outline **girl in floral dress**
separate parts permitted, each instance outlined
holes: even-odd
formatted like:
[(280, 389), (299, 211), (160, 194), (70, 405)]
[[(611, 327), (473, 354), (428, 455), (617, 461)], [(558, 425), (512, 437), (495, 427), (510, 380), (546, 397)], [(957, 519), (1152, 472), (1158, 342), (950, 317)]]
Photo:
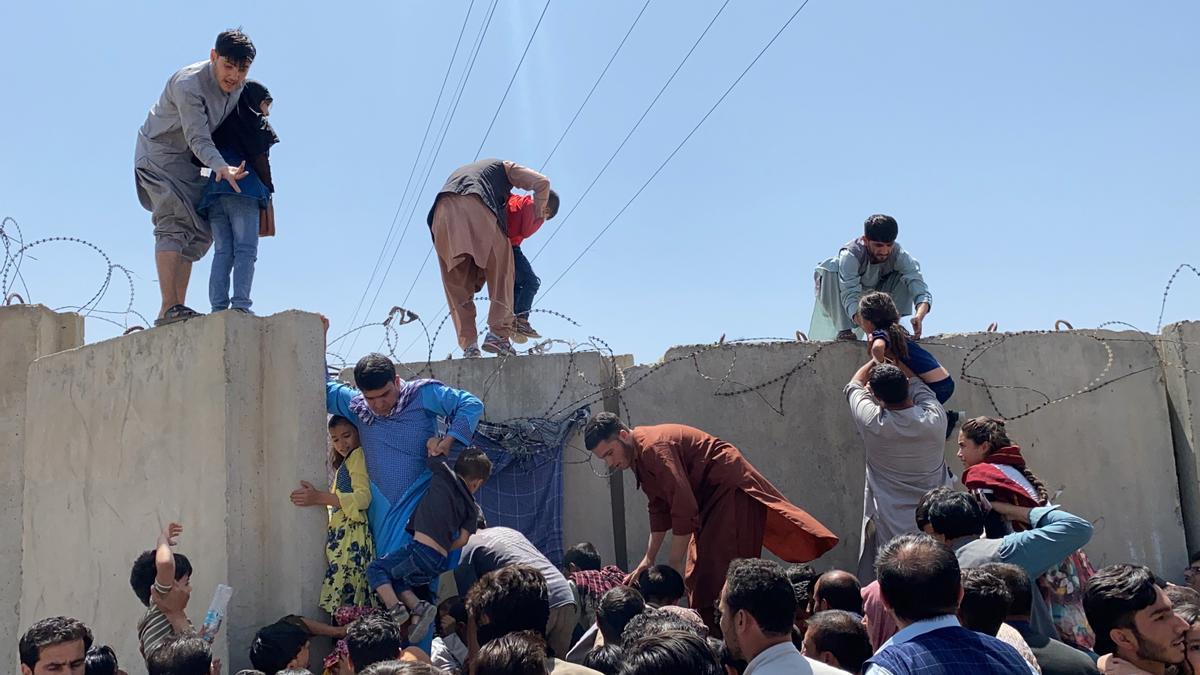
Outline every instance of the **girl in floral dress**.
[(378, 600), (367, 584), (365, 568), (376, 557), (366, 515), (371, 499), (365, 461), (356, 429), (348, 419), (335, 415), (329, 420), (329, 431), (332, 441), (331, 464), (335, 474), (329, 492), (320, 491), (304, 480), (291, 496), (292, 502), (298, 506), (326, 506), (329, 510), (328, 534), (326, 552), (329, 565), (322, 585), (319, 606), (336, 618), (340, 609), (347, 607), (375, 607)]

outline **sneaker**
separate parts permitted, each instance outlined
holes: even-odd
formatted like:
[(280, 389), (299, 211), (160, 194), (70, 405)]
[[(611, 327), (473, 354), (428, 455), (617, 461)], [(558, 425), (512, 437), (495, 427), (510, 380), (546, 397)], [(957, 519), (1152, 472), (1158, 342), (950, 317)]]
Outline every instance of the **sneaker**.
[(481, 358), (481, 353), (479, 347), (476, 345), (471, 345), (463, 349), (463, 356), (468, 359)]
[(429, 602), (421, 601), (412, 611), (413, 623), (410, 629), (409, 634), (412, 641), (418, 641), (423, 640), (432, 626), (437, 614), (437, 607)]
[(406, 606), (401, 602), (387, 612), (398, 625), (402, 625), (410, 619), (411, 615)]
[(526, 338), (539, 339), (542, 337), (530, 324), (527, 318), (517, 317), (514, 322), (513, 327), (513, 342), (518, 341), (518, 335), (521, 339), (521, 343)]
[(517, 353), (509, 339), (497, 336), (489, 331), (482, 346), (482, 350), (491, 353), (503, 356), (515, 356)]
[(858, 339), (855, 333), (852, 329), (845, 329), (847, 330), (842, 330), (837, 334), (836, 339), (839, 341), (857, 341)]

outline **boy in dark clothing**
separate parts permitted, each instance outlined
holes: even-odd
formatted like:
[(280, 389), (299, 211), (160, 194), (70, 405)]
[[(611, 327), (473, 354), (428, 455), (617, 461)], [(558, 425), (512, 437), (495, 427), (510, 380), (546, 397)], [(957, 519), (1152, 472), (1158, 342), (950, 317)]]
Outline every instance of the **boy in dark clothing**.
[(409, 544), (399, 550), (376, 559), (367, 568), (368, 582), (400, 625), (414, 617), (409, 633), (417, 640), (428, 631), (437, 614), (437, 606), (418, 598), (412, 591), (413, 587), (425, 586), (449, 569), (447, 557), (451, 551), (462, 548), (484, 519), (473, 495), (490, 475), (492, 464), (489, 458), (480, 450), (468, 449), (459, 456), (452, 470), (438, 457), (430, 457), (428, 462), (433, 475), (428, 491), (416, 508), (407, 527), (413, 538)]

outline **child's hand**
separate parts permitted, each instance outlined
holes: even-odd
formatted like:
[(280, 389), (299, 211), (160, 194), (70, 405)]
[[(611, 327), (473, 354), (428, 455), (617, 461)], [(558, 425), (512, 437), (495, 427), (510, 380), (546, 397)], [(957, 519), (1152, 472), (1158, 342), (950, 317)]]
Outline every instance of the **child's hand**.
[(433, 437), (429, 438), (426, 445), (428, 454), (430, 457), (447, 455), (452, 445), (454, 440), (452, 436), (447, 436), (443, 438)]
[(301, 487), (293, 491), (290, 496), (292, 503), (297, 506), (312, 506), (320, 504), (320, 492), (311, 484), (306, 481), (301, 481)]
[(320, 319), (322, 323), (324, 330), (327, 334), (330, 327), (330, 322), (328, 318), (323, 314), (319, 314)]
[(178, 537), (182, 534), (183, 530), (182, 525), (171, 521), (163, 531), (160, 536), (160, 542), (172, 547), (176, 546)]

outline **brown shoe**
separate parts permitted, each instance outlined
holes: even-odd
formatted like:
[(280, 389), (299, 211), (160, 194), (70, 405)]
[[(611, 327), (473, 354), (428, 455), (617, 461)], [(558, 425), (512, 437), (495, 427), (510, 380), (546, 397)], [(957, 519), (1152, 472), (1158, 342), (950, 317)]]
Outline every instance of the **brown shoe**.
[(839, 341), (858, 341), (858, 337), (852, 329), (848, 329), (846, 330), (842, 330), (837, 334), (836, 339)]
[(525, 338), (539, 339), (542, 337), (530, 324), (527, 318), (517, 317), (514, 321), (513, 327), (514, 341), (516, 341), (515, 337), (518, 336)]

